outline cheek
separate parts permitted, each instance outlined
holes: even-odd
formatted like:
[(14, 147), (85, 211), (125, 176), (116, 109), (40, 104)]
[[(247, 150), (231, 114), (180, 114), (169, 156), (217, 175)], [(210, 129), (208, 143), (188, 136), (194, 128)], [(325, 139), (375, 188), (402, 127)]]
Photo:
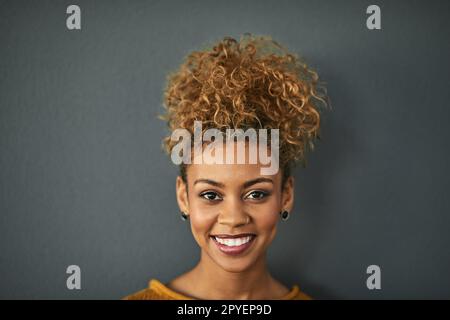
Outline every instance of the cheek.
[(275, 209), (273, 210), (260, 210), (254, 216), (254, 221), (259, 231), (270, 231), (276, 227), (278, 220), (278, 216), (276, 211)]
[(192, 233), (198, 244), (204, 243), (207, 239), (209, 233), (212, 229), (214, 225), (216, 219), (214, 214), (210, 209), (209, 211), (202, 207), (198, 207), (194, 205), (190, 209), (190, 222)]
[(274, 236), (279, 217), (278, 212), (279, 208), (278, 203), (274, 198), (274, 201), (271, 201), (263, 205), (253, 208), (252, 212), (254, 212), (253, 219), (257, 229), (257, 232), (271, 238)]

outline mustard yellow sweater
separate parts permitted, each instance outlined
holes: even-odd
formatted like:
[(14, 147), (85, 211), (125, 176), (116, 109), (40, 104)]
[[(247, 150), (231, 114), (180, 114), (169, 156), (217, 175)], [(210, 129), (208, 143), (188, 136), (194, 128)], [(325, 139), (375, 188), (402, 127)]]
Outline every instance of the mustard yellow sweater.
[[(195, 300), (195, 299), (174, 291), (159, 281), (155, 279), (151, 279), (148, 288), (144, 289), (133, 294), (127, 296), (122, 299), (124, 300)], [(279, 300), (312, 300), (309, 296), (302, 292), (300, 290), (298, 286), (294, 285), (289, 293), (288, 293), (283, 297)]]

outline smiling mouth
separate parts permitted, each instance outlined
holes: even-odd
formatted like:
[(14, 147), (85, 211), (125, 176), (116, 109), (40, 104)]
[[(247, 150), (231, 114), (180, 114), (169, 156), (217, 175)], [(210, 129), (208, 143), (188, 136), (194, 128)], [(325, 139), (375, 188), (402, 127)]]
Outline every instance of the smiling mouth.
[(239, 255), (245, 252), (253, 243), (256, 236), (255, 234), (241, 234), (237, 235), (212, 235), (210, 236), (220, 251), (228, 255)]

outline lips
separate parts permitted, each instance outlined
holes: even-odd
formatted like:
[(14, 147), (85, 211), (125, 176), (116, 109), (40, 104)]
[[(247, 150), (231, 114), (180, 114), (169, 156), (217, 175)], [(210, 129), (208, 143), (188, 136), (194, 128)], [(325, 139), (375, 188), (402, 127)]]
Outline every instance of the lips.
[(245, 233), (247, 234), (239, 234), (235, 235), (223, 234), (211, 235), (211, 238), (220, 251), (228, 255), (232, 255), (234, 256), (242, 254), (252, 245), (256, 236), (255, 234)]

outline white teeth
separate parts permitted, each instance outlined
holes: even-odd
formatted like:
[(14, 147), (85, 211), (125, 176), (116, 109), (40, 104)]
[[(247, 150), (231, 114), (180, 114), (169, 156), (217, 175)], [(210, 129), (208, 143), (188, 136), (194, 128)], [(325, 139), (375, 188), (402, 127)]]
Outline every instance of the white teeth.
[(239, 246), (246, 243), (250, 241), (252, 237), (250, 236), (246, 236), (248, 237), (236, 238), (221, 238), (215, 237), (216, 241), (227, 246)]

